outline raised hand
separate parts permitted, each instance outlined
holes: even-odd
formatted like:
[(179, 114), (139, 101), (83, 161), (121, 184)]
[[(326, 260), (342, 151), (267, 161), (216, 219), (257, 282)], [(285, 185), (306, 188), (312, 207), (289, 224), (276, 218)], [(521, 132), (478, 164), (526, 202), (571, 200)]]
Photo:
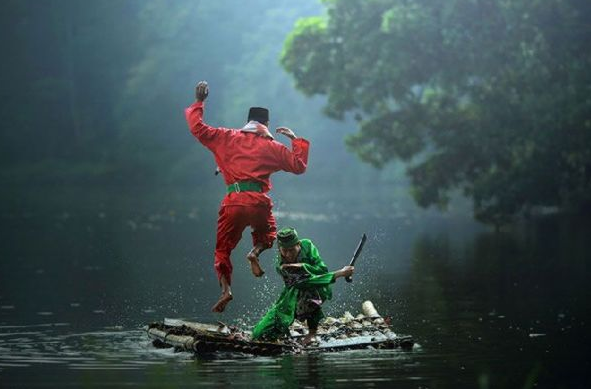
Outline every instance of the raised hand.
[(207, 98), (209, 91), (208, 83), (205, 81), (201, 81), (197, 84), (196, 89), (195, 96), (197, 101), (201, 102), (203, 101)]
[(290, 129), (286, 127), (279, 127), (277, 128), (276, 129), (276, 133), (284, 135), (293, 140), (294, 139), (296, 139), (296, 136), (294, 132)]

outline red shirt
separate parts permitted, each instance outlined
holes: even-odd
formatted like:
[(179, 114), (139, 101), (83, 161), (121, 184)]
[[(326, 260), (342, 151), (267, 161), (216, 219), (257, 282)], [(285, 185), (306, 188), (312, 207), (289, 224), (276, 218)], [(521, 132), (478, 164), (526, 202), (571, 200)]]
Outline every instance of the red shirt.
[(226, 185), (241, 181), (255, 181), (262, 184), (263, 192), (233, 192), (224, 197), (221, 205), (261, 205), (272, 206), (271, 199), (266, 194), (272, 187), (270, 180), (270, 174), (281, 170), (298, 174), (304, 173), (307, 167), (309, 142), (302, 138), (292, 139), (292, 150), (290, 150), (280, 142), (260, 136), (254, 133), (242, 131), (238, 129), (216, 128), (210, 126), (203, 122), (204, 102), (196, 102), (185, 110), (186, 119), (192, 134), (206, 147), (214, 154), (215, 160), (223, 175)]

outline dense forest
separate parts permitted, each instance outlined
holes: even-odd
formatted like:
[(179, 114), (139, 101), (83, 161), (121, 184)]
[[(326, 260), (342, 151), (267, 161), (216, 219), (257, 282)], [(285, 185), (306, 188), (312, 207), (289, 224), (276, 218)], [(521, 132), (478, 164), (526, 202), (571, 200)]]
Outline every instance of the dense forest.
[(421, 206), (437, 205), (445, 208), (451, 190), (458, 189), (473, 200), (476, 218), (500, 225), (516, 215), (527, 214), (536, 209), (552, 207), (577, 211), (591, 209), (591, 25), (591, 3), (585, 0), (513, 1), (450, 0), (446, 2), (385, 0), (368, 1), (338, 0), (325, 2), (327, 15), (301, 19), (287, 41), (281, 64), (294, 76), (300, 90), (309, 95), (328, 96), (325, 112), (336, 119), (350, 112), (357, 118), (360, 131), (348, 137), (348, 144), (363, 160), (379, 167), (395, 159), (407, 161), (414, 197)]
[[(189, 136), (182, 111), (192, 101), (195, 82), (207, 79), (212, 87), (205, 119), (213, 125), (240, 127), (251, 104), (271, 107), (271, 126), (286, 125), (313, 141), (312, 165), (307, 178), (312, 185), (371, 188), (391, 181), (406, 189), (405, 170), (413, 197), (420, 206), (445, 209), (451, 197), (459, 193), (473, 200), (475, 217), (485, 222), (499, 225), (539, 210), (589, 211), (591, 199), (591, 28), (591, 4), (585, 0), (513, 1), (449, 0), (444, 5), (424, 0), (335, 0), (298, 2), (253, 0), (246, 6), (234, 0), (177, 2), (158, 0), (145, 1), (9, 0), (2, 2), (2, 92), (0, 146), (0, 179), (6, 187), (48, 183), (98, 185), (184, 185), (219, 186), (212, 157)], [(354, 154), (369, 164), (357, 163)]]

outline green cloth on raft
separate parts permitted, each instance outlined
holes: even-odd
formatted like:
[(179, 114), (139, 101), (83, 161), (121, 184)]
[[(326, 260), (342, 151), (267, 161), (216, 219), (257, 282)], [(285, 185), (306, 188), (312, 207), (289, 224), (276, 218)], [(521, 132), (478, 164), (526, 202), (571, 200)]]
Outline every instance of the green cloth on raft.
[[(334, 272), (329, 272), (314, 244), (308, 239), (301, 239), (301, 250), (296, 263), (303, 264), (296, 274), (281, 269), (282, 261), (280, 254), (276, 259), (275, 266), (278, 273), (283, 277), (285, 284), (284, 288), (277, 300), (252, 331), (252, 338), (256, 340), (263, 338), (269, 340), (273, 340), (283, 335), (289, 334), (289, 326), (295, 321), (298, 304), (298, 300), (306, 295), (308, 291), (314, 291), (322, 302), (333, 297), (330, 284), (334, 282)], [(315, 328), (323, 317), (322, 311), (319, 306), (307, 320), (309, 327)]]

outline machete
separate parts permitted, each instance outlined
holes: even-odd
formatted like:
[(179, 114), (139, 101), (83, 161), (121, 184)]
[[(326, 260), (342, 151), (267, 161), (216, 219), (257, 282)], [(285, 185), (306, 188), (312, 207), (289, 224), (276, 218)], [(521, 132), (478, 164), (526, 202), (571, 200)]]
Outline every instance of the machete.
[[(358, 258), (365, 243), (367, 238), (365, 233), (364, 232), (359, 243), (351, 260), (349, 266), (354, 266), (357, 259)], [(347, 282), (352, 282), (352, 278), (353, 277), (349, 276), (345, 278)]]

